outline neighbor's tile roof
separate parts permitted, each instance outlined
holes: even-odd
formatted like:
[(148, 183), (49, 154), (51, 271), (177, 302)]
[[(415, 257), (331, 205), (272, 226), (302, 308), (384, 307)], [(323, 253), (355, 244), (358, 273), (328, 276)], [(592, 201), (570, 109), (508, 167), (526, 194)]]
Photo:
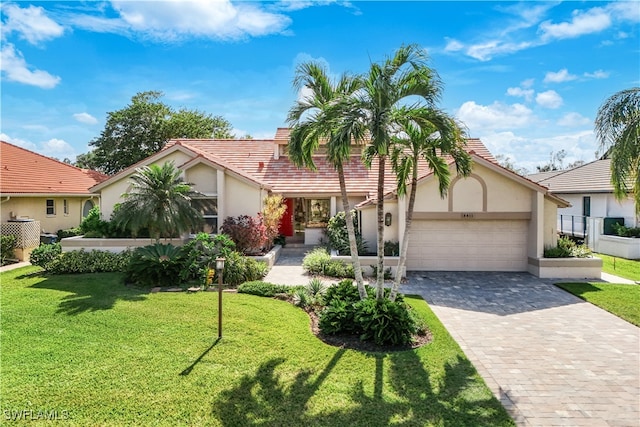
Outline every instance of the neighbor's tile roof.
[(0, 193), (4, 195), (17, 194), (90, 194), (89, 188), (108, 177), (98, 172), (78, 168), (0, 140)]
[[(293, 166), (286, 155), (281, 155), (278, 159), (274, 158), (274, 143), (288, 137), (288, 128), (278, 128), (275, 140), (248, 140), (184, 139), (171, 141), (165, 148), (178, 144), (209, 160), (266, 186), (276, 193), (298, 194), (321, 193), (339, 193), (340, 189), (337, 172), (321, 155), (313, 157), (317, 171)], [(358, 156), (354, 156), (344, 167), (348, 193), (370, 195), (375, 194), (377, 186), (377, 158), (370, 169), (365, 168)], [(495, 159), (479, 139), (468, 139), (467, 149), (495, 163)], [(395, 179), (389, 179), (391, 172), (390, 162), (386, 162), (387, 178), (385, 184), (385, 192), (396, 188)], [(420, 178), (427, 177), (431, 172), (423, 161), (419, 173)]]
[[(569, 170), (559, 172), (552, 176), (547, 178), (543, 177), (538, 183), (548, 188), (552, 193), (574, 193), (607, 192), (613, 192), (613, 187), (611, 183), (610, 159), (597, 160)], [(527, 177), (534, 180), (537, 175)]]

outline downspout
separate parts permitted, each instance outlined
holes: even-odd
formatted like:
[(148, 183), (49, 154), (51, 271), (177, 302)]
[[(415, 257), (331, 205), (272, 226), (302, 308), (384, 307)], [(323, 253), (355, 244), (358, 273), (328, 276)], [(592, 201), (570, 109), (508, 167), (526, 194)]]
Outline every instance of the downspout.
[(6, 202), (10, 200), (11, 196), (4, 196), (7, 198), (4, 200), (0, 201), (0, 203), (2, 203)]

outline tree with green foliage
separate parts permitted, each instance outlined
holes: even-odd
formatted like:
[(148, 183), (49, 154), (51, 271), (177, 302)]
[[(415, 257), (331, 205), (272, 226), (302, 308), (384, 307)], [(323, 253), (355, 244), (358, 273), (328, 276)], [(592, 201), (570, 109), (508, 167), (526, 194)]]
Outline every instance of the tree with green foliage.
[(321, 143), (325, 144), (327, 152), (326, 157), (328, 161), (337, 171), (345, 215), (355, 279), (361, 298), (365, 299), (367, 295), (365, 290), (352, 216), (347, 190), (343, 164), (350, 162), (352, 142), (358, 142), (363, 139), (364, 129), (354, 121), (345, 121), (346, 114), (342, 107), (347, 104), (340, 102), (344, 97), (352, 96), (360, 87), (360, 81), (344, 74), (336, 81), (331, 80), (325, 67), (316, 62), (309, 62), (298, 65), (294, 81), (294, 87), (299, 90), (308, 89), (309, 94), (298, 100), (289, 112), (287, 121), (292, 125), (289, 146), (289, 157), (294, 164), (316, 170), (313, 158)]
[(413, 112), (400, 121), (402, 128), (402, 134), (392, 137), (392, 145), (391, 164), (397, 179), (397, 189), (398, 197), (406, 196), (408, 184), (410, 189), (403, 236), (397, 268), (397, 272), (389, 298), (394, 301), (398, 292), (405, 267), (418, 182), (419, 162), (425, 161), (438, 183), (440, 197), (446, 197), (450, 182), (451, 172), (448, 161), (444, 156), (450, 156), (453, 160), (457, 173), (467, 177), (471, 172), (471, 158), (464, 148), (466, 144), (465, 133), (460, 125), (443, 111), (431, 108), (424, 108)]
[(631, 191), (635, 197), (636, 214), (640, 214), (640, 176), (638, 172), (640, 168), (640, 86), (615, 93), (602, 104), (598, 111), (595, 123), (596, 134), (600, 143), (600, 149), (606, 151), (606, 156), (611, 159), (611, 182), (614, 187), (614, 195), (620, 200), (626, 198)]
[(202, 224), (202, 216), (199, 206), (199, 198), (200, 194), (192, 189), (193, 184), (184, 182), (181, 177), (181, 171), (175, 168), (173, 162), (166, 162), (161, 166), (156, 165), (144, 166), (137, 169), (130, 179), (131, 190), (121, 195), (125, 200), (114, 214), (113, 221), (117, 225), (123, 228), (129, 228), (134, 235), (141, 229), (148, 229), (151, 237), (157, 241), (161, 238), (174, 237), (197, 227)]
[(215, 116), (196, 110), (181, 109), (177, 111), (161, 101), (162, 92), (156, 91), (140, 92), (132, 97), (131, 103), (122, 109), (108, 113), (107, 122), (100, 135), (88, 144), (95, 148), (89, 153), (79, 156), (76, 162), (78, 166), (90, 168), (109, 174), (114, 174), (161, 150), (170, 138), (233, 138), (231, 123), (220, 116)]
[(347, 102), (348, 116), (342, 121), (352, 127), (354, 122), (362, 124), (371, 138), (364, 156), (366, 163), (370, 168), (374, 159), (378, 160), (377, 198), (376, 202), (377, 218), (377, 262), (376, 295), (378, 299), (384, 298), (384, 200), (386, 165), (392, 146), (392, 137), (400, 131), (400, 122), (420, 109), (434, 107), (441, 96), (441, 82), (436, 72), (428, 66), (426, 52), (416, 45), (402, 46), (390, 57), (381, 63), (371, 63), (368, 74), (362, 79), (362, 86)]

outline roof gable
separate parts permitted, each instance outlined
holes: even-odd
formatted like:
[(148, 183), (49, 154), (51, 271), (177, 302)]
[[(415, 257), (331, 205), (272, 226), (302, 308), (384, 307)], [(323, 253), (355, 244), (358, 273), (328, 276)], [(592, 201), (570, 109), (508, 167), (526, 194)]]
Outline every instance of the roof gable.
[(91, 188), (108, 177), (96, 171), (79, 168), (8, 143), (0, 140), (0, 194), (27, 194), (84, 195), (91, 194)]

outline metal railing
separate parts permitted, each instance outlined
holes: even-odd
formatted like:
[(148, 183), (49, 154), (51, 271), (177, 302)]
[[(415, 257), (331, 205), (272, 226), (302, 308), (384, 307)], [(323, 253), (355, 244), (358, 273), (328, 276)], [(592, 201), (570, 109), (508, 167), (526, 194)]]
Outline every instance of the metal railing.
[(587, 216), (569, 215), (558, 215), (558, 232), (563, 235), (566, 235), (574, 237), (585, 238), (587, 235)]

